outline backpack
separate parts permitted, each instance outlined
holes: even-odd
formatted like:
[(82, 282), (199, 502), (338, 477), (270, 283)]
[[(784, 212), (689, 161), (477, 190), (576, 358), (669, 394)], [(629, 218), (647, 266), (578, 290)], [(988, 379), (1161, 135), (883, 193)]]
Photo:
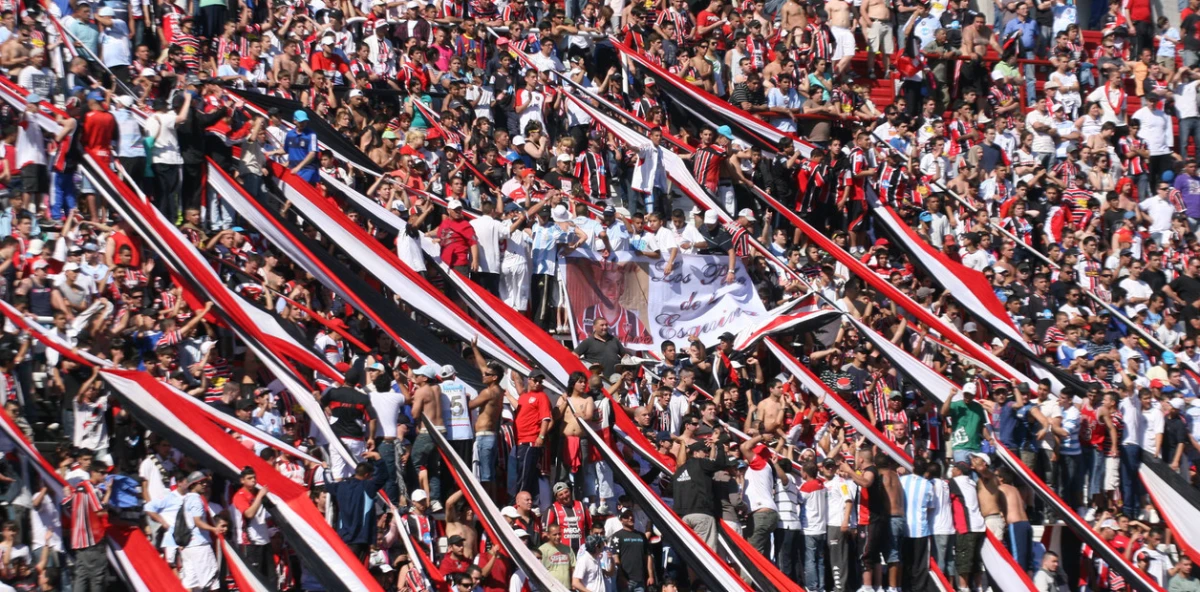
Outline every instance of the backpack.
[(188, 546), (192, 537), (192, 527), (189, 523), (187, 514), (182, 504), (176, 516), (173, 532), (172, 533), (173, 539), (177, 546), (184, 548)]

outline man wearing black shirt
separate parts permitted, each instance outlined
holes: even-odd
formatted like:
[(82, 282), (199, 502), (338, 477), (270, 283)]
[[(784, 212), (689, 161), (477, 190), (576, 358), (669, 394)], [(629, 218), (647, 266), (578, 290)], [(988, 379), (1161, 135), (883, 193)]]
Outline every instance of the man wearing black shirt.
[(1162, 448), (1161, 452), (1163, 460), (1168, 463), (1172, 470), (1188, 478), (1189, 467), (1184, 461), (1190, 437), (1188, 426), (1180, 414), (1185, 402), (1182, 398), (1177, 397), (1170, 400), (1168, 404), (1163, 404), (1166, 415), (1164, 422)]
[(717, 541), (716, 510), (715, 498), (713, 492), (713, 475), (722, 469), (732, 466), (720, 451), (719, 438), (711, 438), (711, 445), (696, 441), (685, 447), (682, 440), (678, 440), (678, 450), (676, 454), (677, 470), (673, 478), (674, 502), (674, 511), (710, 548), (714, 548)]
[(593, 322), (593, 334), (576, 346), (575, 353), (588, 363), (599, 363), (603, 368), (603, 375), (607, 376), (613, 373), (625, 353), (623, 345), (608, 332), (608, 320), (598, 317)]
[(619, 516), (622, 528), (612, 536), (611, 541), (615, 561), (618, 567), (618, 589), (634, 591), (644, 590), (646, 586), (654, 586), (653, 566), (652, 557), (648, 550), (647, 540), (644, 534), (636, 530), (633, 511), (625, 508)]
[(1166, 286), (1163, 287), (1163, 293), (1176, 303), (1183, 305), (1195, 303), (1200, 299), (1200, 266), (1200, 258), (1189, 258), (1185, 270)]
[(867, 381), (870, 380), (871, 374), (866, 368), (866, 362), (869, 354), (869, 350), (865, 345), (861, 345), (854, 350), (852, 361), (842, 368), (843, 372), (847, 373), (851, 378), (853, 390), (857, 392), (866, 388)]
[[(364, 451), (374, 449), (374, 435), (376, 431), (376, 415), (369, 396), (355, 389), (343, 386), (329, 389), (321, 398), (322, 407), (329, 410), (332, 431), (354, 456), (361, 459)], [(354, 474), (354, 468), (346, 464), (339, 454), (331, 454), (330, 459), (330, 469), (337, 478), (344, 479)]]
[(574, 169), (574, 158), (568, 153), (562, 153), (557, 156), (556, 161), (556, 168), (548, 173), (544, 178), (545, 182), (552, 188), (559, 190), (565, 194), (570, 195), (575, 188), (579, 186), (579, 179), (572, 174)]

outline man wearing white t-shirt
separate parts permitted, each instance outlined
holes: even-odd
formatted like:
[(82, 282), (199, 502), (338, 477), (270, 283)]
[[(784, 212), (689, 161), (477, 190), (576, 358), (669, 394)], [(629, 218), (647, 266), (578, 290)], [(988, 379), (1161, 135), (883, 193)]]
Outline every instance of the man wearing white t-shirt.
[(826, 586), (824, 581), (825, 565), (825, 552), (827, 543), (828, 507), (828, 496), (823, 482), (818, 476), (818, 468), (814, 462), (803, 465), (804, 481), (799, 490), (802, 509), (801, 522), (805, 541), (804, 578), (805, 585), (812, 590), (825, 590)]
[(653, 258), (661, 258), (666, 262), (661, 272), (664, 276), (669, 275), (673, 269), (679, 253), (678, 247), (675, 241), (675, 235), (673, 231), (665, 227), (662, 215), (656, 212), (651, 212), (645, 216), (645, 243), (640, 252), (641, 255)]
[(576, 562), (572, 575), (572, 589), (581, 592), (605, 592), (605, 578), (611, 574), (611, 567), (608, 574), (600, 565), (599, 558), (604, 551), (604, 538), (599, 535), (589, 535), (583, 548), (576, 558)]
[(485, 202), (481, 208), (482, 215), (471, 221), (470, 225), (474, 228), (480, 251), (479, 271), (471, 273), (471, 279), (495, 296), (499, 296), (502, 253), (501, 247), (508, 240), (511, 226), (498, 219), (499, 213), (492, 202)]
[(753, 529), (748, 541), (765, 557), (770, 551), (770, 536), (774, 531), (779, 521), (779, 514), (773, 491), (775, 471), (784, 472), (770, 465), (775, 461), (769, 457), (770, 453), (763, 441), (762, 435), (756, 435), (740, 444), (743, 459), (748, 459), (748, 466), (745, 473), (743, 497), (751, 513)]
[(1140, 261), (1133, 261), (1129, 268), (1129, 275), (1120, 282), (1119, 286), (1126, 291), (1126, 314), (1132, 316), (1145, 306), (1153, 294), (1152, 288), (1144, 281), (1139, 278), (1144, 268), (1144, 263)]
[(854, 546), (850, 544), (854, 539), (856, 522), (854, 510), (854, 504), (858, 494), (858, 486), (845, 474), (839, 473), (837, 461), (833, 459), (826, 459), (821, 466), (825, 478), (824, 487), (826, 498), (826, 514), (828, 555), (833, 581), (827, 588), (836, 592), (843, 592), (847, 590)]

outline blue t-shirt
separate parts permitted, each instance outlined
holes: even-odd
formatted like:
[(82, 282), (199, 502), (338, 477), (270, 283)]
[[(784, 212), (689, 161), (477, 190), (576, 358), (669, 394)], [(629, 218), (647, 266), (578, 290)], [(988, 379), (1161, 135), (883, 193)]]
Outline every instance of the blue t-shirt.
[[(307, 128), (302, 131), (294, 128), (288, 132), (285, 138), (284, 147), (288, 157), (288, 163), (290, 167), (294, 167), (301, 163), (310, 153), (315, 153), (319, 151), (317, 135), (312, 130)], [(314, 157), (304, 168), (309, 169), (317, 169), (320, 161)]]

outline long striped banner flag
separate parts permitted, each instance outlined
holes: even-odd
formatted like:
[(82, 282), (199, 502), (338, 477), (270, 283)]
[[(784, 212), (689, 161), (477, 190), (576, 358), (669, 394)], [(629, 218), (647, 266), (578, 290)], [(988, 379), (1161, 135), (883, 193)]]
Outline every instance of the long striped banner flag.
[(501, 514), (500, 510), (474, 475), (470, 467), (456, 452), (442, 433), (437, 430), (427, 417), (421, 416), (421, 426), (431, 437), (446, 463), (450, 472), (487, 533), (527, 576), (532, 587), (548, 592), (569, 592), (566, 587), (555, 579), (518, 536)]
[(333, 453), (337, 454), (351, 467), (358, 462), (333, 431), (328, 418), (316, 398), (300, 376), (294, 364), (322, 373), (340, 383), (342, 376), (323, 359), (296, 341), (273, 314), (248, 303), (229, 289), (203, 257), (173, 224), (167, 221), (157, 209), (139, 197), (107, 167), (100, 165), (90, 156), (84, 156), (83, 171), (97, 191), (175, 273), (175, 277), (185, 280), (183, 287), (205, 295), (216, 304), (214, 309), (301, 406), (317, 430), (325, 437)]
[[(696, 574), (712, 590), (735, 591), (739, 590), (749, 592), (750, 588), (728, 568), (702, 540), (689, 528), (682, 521), (662, 499), (642, 481), (639, 475), (628, 467), (623, 460), (597, 432), (585, 421), (576, 422), (583, 430), (603, 459), (612, 468), (614, 476), (620, 481), (627, 492), (635, 498), (657, 528), (670, 543), (671, 549), (683, 556), (685, 564), (695, 567)], [(781, 590), (803, 591), (797, 584)], [(699, 568), (706, 564), (710, 569)]]
[(144, 372), (104, 369), (100, 373), (142, 425), (168, 439), (174, 447), (206, 467), (233, 481), (237, 480), (242, 469), (248, 466), (254, 470), (260, 484), (268, 490), (266, 507), (275, 522), (306, 565), (328, 589), (368, 592), (383, 592), (364, 565), (345, 544), (312, 503), (307, 489), (286, 477), (212, 422), (186, 420), (192, 409), (164, 390), (164, 385)]

